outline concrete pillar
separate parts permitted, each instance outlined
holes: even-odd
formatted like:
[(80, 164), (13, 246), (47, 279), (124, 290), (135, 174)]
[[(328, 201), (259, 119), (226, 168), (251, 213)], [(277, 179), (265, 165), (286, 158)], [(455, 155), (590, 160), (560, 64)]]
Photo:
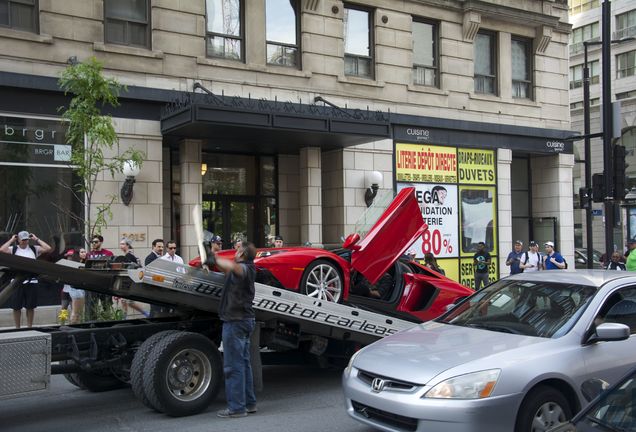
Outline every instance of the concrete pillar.
[(337, 246), (342, 245), (341, 236), (346, 236), (345, 227), (345, 214), (344, 189), (343, 150), (339, 149), (322, 153), (322, 192), (323, 206), (322, 210), (324, 224), (323, 225), (323, 241), (326, 246)]
[(195, 205), (201, 206), (202, 198), (201, 152), (201, 140), (196, 140), (186, 139), (180, 142), (179, 147), (180, 164), (179, 167), (181, 176), (180, 193), (181, 202), (180, 207), (180, 234), (179, 245), (182, 257), (186, 262), (190, 259), (198, 255), (198, 247), (196, 239), (196, 229), (200, 229), (194, 226), (192, 215), (192, 211)]
[(321, 149), (317, 147), (305, 147), (300, 150), (299, 162), (300, 170), (299, 194), (300, 202), (300, 229), (301, 243), (309, 242), (318, 247), (322, 247), (322, 182), (321, 159)]
[(278, 192), (279, 196), (278, 207), (279, 227), (280, 233), (283, 237), (286, 245), (300, 245), (300, 219), (299, 196), (299, 155), (278, 155), (278, 180), (279, 188)]
[[(257, 64), (262, 65), (266, 63), (266, 46), (265, 41), (266, 27), (265, 0), (250, 0), (245, 3), (245, 30), (244, 28), (245, 36), (244, 42), (245, 64)], [(249, 41), (253, 42), (247, 43)], [(255, 43), (257, 41), (260, 43)]]
[(505, 265), (505, 261), (512, 244), (512, 205), (511, 182), (512, 151), (508, 149), (497, 149), (497, 172), (498, 194), (497, 198), (498, 206), (497, 216), (499, 235), (499, 243), (498, 247), (499, 253), (499, 271), (500, 277), (504, 277), (508, 275), (511, 268)]

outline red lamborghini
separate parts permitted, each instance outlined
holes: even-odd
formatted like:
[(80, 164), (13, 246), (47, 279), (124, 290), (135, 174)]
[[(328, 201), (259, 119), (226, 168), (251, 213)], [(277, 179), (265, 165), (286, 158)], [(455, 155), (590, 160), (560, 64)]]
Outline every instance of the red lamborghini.
[[(257, 282), (293, 290), (321, 300), (347, 303), (378, 312), (413, 321), (425, 321), (435, 318), (445, 311), (447, 306), (471, 294), (472, 290), (416, 262), (405, 259), (404, 254), (407, 249), (427, 228), (423, 221), (413, 188), (405, 188), (392, 200), (377, 196), (372, 206), (368, 208), (356, 226), (356, 232), (348, 237), (341, 248), (329, 251), (324, 249), (305, 247), (290, 247), (259, 249), (255, 261), (257, 269)], [(232, 259), (234, 250), (220, 251), (217, 255)], [(193, 266), (200, 266), (200, 259), (196, 258), (189, 262)]]

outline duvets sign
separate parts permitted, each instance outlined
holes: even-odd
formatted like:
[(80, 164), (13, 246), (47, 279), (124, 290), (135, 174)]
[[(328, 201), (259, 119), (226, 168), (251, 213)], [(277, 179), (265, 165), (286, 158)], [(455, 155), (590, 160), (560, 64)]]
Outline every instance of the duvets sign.
[[(419, 144), (396, 143), (396, 164), (395, 169), (398, 191), (406, 187), (415, 187), (416, 195), (422, 211), (422, 216), (429, 228), (412, 246), (418, 259), (423, 259), (426, 253), (432, 253), (448, 276), (468, 286), (473, 286), (472, 257), (476, 250), (478, 243), (483, 241), (496, 262), (497, 249), (496, 186), (497, 179), (495, 150), (491, 150)], [(493, 264), (490, 277), (494, 281), (497, 277), (497, 266)]]

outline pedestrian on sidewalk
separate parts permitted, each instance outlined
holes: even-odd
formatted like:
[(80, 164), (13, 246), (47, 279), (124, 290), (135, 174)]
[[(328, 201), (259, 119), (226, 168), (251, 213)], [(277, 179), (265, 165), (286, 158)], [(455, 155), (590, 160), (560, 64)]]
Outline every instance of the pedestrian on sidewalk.
[[(16, 288), (9, 302), (10, 306), (13, 311), (13, 317), (16, 330), (21, 327), (22, 308), (26, 310), (27, 327), (31, 328), (33, 326), (35, 310), (37, 306), (37, 298), (38, 282), (37, 278), (31, 278), (26, 280)], [(31, 259), (35, 259), (42, 254), (50, 251), (51, 247), (32, 233), (25, 231), (21, 231), (13, 236), (0, 247), (0, 252), (19, 256)], [(31, 246), (30, 241), (36, 243)]]
[(523, 242), (520, 240), (516, 240), (514, 244), (513, 249), (507, 256), (506, 265), (510, 267), (510, 274), (512, 275), (517, 274), (523, 272), (523, 270), (520, 266), (522, 256), (524, 255), (523, 248)]
[(626, 271), (626, 267), (624, 263), (621, 262), (621, 254), (617, 251), (616, 251), (612, 254), (610, 262), (607, 267), (607, 270)]

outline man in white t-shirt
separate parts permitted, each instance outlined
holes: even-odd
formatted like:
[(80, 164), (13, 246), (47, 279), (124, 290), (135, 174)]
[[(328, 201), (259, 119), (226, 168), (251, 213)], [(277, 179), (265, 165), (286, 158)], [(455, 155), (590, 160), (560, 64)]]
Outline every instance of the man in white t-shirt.
[(542, 270), (542, 264), (541, 255), (538, 250), (539, 248), (538, 244), (534, 241), (529, 242), (529, 250), (521, 255), (520, 268), (525, 272), (535, 271)]
[[(37, 306), (37, 298), (38, 282), (36, 278), (31, 278), (16, 288), (10, 300), (10, 306), (13, 310), (14, 323), (16, 328), (21, 328), (21, 322), (22, 308), (26, 308), (27, 327), (32, 327), (34, 319), (34, 311)], [(51, 247), (32, 233), (25, 231), (21, 231), (16, 235), (12, 236), (9, 240), (0, 247), (0, 252), (19, 256), (31, 259), (36, 259), (40, 254), (49, 252)], [(36, 245), (28, 244), (31, 239)]]

